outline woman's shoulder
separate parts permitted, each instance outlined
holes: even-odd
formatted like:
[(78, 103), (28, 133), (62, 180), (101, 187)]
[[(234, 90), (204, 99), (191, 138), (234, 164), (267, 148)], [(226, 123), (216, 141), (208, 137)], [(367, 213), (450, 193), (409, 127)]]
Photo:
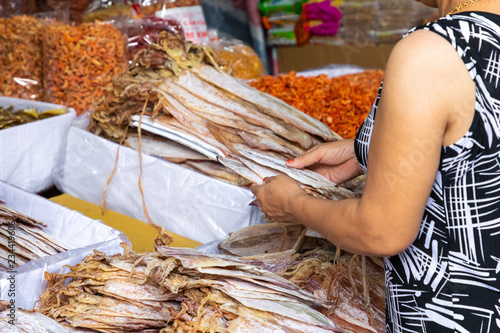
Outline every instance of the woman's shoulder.
[(464, 63), (452, 45), (443, 38), (428, 30), (419, 30), (398, 42), (393, 49), (387, 63), (384, 81), (384, 89), (388, 87), (400, 91), (401, 87), (408, 91), (407, 94), (416, 96), (414, 100), (422, 99), (425, 95), (426, 100), (435, 99), (431, 104), (438, 106), (443, 110), (449, 110), (454, 106), (447, 103), (469, 92), (470, 76)]
[(450, 57), (455, 57), (457, 56), (455, 51), (450, 44), (450, 43), (432, 31), (426, 30), (417, 30), (398, 42), (394, 47), (388, 60), (388, 66), (395, 64), (400, 64), (413, 67), (418, 66), (422, 66), (425, 68), (439, 67), (443, 64), (446, 64)]

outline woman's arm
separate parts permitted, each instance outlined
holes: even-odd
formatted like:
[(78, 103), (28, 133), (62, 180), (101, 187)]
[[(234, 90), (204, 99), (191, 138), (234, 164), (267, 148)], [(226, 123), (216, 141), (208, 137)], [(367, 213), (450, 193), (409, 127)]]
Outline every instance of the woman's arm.
[(442, 146), (452, 144), (466, 133), (473, 119), (475, 92), (474, 85), (462, 61), (447, 41), (431, 32), (417, 31), (397, 44), (391, 55), (386, 69), (383, 92), (377, 112), (368, 161), (368, 170), (365, 191), (362, 198), (339, 201), (322, 200), (309, 196), (292, 180), (285, 176), (273, 177), (263, 185), (252, 187), (264, 212), (271, 218), (278, 221), (299, 222), (316, 230), (342, 249), (355, 253), (379, 256), (390, 256), (402, 252), (413, 242), (418, 234), (424, 210), (438, 170)]

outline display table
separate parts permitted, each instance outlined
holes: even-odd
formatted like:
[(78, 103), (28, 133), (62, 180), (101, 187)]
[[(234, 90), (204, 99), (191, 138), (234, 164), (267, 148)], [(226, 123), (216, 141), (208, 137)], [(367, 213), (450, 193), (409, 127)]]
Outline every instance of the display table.
[[(78, 211), (90, 218), (103, 221), (105, 224), (126, 234), (126, 235), (132, 243), (134, 251), (139, 252), (154, 251), (154, 241), (158, 234), (157, 230), (149, 224), (134, 218), (109, 210), (103, 214), (100, 206), (88, 202), (74, 197), (67, 194), (64, 194), (50, 198), (50, 200), (68, 208)], [(167, 233), (174, 239), (170, 246), (175, 247), (182, 247), (193, 248), (202, 244), (195, 241), (167, 231)]]

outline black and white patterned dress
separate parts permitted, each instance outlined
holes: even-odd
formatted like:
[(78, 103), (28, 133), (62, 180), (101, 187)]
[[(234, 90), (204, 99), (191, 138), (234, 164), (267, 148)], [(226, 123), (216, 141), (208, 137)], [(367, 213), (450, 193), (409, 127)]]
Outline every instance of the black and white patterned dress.
[[(425, 26), (412, 30), (424, 29), (432, 31), (448, 40), (462, 59), (476, 85), (476, 109), (472, 125), (466, 135), (453, 145), (442, 148), (440, 166), (423, 216), (418, 238), (408, 249), (396, 256), (385, 259), (387, 295), (387, 332), (395, 333), (406, 332), (500, 332), (500, 16), (481, 12), (465, 12), (442, 18)], [(379, 98), (378, 97), (372, 111), (358, 132), (355, 145), (358, 160), (366, 172), (367, 156)]]

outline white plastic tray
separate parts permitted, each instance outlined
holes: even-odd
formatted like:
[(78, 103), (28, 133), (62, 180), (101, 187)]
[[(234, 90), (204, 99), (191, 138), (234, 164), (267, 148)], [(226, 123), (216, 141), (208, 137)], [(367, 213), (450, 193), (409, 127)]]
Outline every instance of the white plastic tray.
[[(57, 162), (59, 154), (64, 145), (69, 127), (76, 114), (73, 109), (68, 109), (68, 113), (22, 125), (0, 130), (0, 179), (32, 192), (38, 193), (49, 189), (53, 184), (51, 173)], [(63, 108), (63, 106), (59, 105), (7, 97), (0, 97), (0, 107), (14, 106), (15, 110), (27, 108), (33, 108), (40, 112), (52, 109)]]
[[(27, 192), (4, 182), (0, 181), (0, 200), (5, 201), (7, 206), (29, 216), (46, 223), (45, 231), (52, 235), (56, 239), (61, 241), (71, 247), (69, 251), (31, 261), (15, 269), (15, 273), (5, 273), (0, 276), (0, 287), (1, 295), (0, 299), (8, 301), (15, 299), (16, 308), (32, 309), (47, 284), (44, 278), (44, 271), (59, 273), (64, 265), (75, 265), (88, 255), (92, 254), (94, 249), (104, 252), (110, 255), (123, 252), (119, 244), (123, 242), (131, 244), (125, 234), (106, 225), (100, 221), (90, 219), (82, 214), (59, 205), (38, 195)], [(9, 295), (10, 283), (7, 279), (12, 274), (15, 278), (14, 295)]]
[[(222, 238), (233, 232), (253, 224), (262, 223), (262, 211), (250, 204), (255, 198), (249, 189), (235, 186), (212, 178), (158, 158), (142, 154), (142, 186), (144, 191), (146, 207), (153, 221), (161, 225), (167, 230), (202, 243), (205, 243)], [(118, 148), (118, 144), (102, 138), (73, 125), (69, 131), (66, 149), (61, 161), (55, 171), (54, 179), (59, 190), (86, 201), (101, 205), (102, 191), (114, 167)], [(121, 147), (116, 172), (106, 191), (107, 208), (147, 222), (143, 209), (142, 200), (138, 185), (140, 169), (138, 151), (125, 147)]]

